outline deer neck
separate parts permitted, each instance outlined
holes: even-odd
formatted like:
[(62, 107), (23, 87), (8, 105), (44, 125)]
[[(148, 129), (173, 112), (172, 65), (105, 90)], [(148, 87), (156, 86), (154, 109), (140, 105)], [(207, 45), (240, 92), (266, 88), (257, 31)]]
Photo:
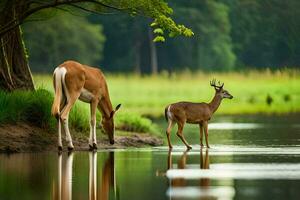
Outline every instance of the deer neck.
[(209, 104), (210, 109), (212, 112), (213, 113), (218, 109), (221, 103), (222, 99), (223, 98), (219, 95), (215, 94), (214, 98), (213, 98)]
[(105, 117), (106, 119), (110, 118), (110, 115), (112, 111), (113, 111), (111, 102), (109, 96), (108, 97), (104, 96), (100, 99), (98, 106), (99, 109), (102, 115), (102, 117)]

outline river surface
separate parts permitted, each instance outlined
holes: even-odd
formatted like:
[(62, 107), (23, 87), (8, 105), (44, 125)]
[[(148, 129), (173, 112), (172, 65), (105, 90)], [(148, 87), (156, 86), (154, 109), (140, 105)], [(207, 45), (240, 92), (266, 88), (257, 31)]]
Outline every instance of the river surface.
[[(211, 149), (199, 148), (199, 130), (197, 125), (189, 125), (183, 130), (187, 140), (194, 148), (188, 152), (175, 134), (175, 127), (172, 134), (173, 151), (169, 152), (166, 146), (152, 148), (119, 150), (109, 151), (64, 153), (60, 155), (56, 153), (38, 153), (0, 154), (0, 199), (7, 200), (26, 199), (76, 199), (80, 200), (91, 199), (127, 199), (131, 200), (178, 199), (284, 199), (300, 199), (300, 129), (299, 115), (281, 117), (253, 116), (218, 117), (209, 124), (209, 140), (211, 145)], [(165, 122), (160, 121), (161, 129), (165, 129)]]

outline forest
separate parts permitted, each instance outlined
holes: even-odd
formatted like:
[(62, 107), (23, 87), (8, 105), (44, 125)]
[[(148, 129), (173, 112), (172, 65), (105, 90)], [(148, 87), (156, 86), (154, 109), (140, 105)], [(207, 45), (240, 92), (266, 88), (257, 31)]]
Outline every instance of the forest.
[(296, 0), (283, 1), (279, 0), (217, 0), (191, 1), (173, 0), (168, 2), (170, 7), (174, 10), (173, 17), (175, 21), (192, 29), (194, 36), (189, 38), (180, 37), (168, 37), (166, 41), (153, 43), (154, 37), (150, 19), (143, 17), (135, 17), (122, 12), (116, 12), (99, 15), (88, 12), (79, 12), (74, 7), (67, 12), (56, 9), (47, 10), (35, 16), (22, 25), (25, 45), (28, 51), (29, 63), (33, 72), (43, 73), (50, 72), (64, 60), (74, 59), (92, 66), (97, 66), (107, 72), (122, 72), (143, 74), (189, 70), (194, 71), (240, 71), (246, 69), (257, 69), (268, 68), (272, 69), (293, 68), (298, 68), (300, 61), (300, 22), (298, 17), (300, 13), (300, 2)]

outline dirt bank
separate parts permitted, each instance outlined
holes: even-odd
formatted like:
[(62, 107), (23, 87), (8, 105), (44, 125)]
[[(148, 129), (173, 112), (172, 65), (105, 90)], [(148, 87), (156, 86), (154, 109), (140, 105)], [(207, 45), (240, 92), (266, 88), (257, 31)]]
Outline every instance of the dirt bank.
[[(29, 152), (52, 151), (57, 151), (57, 135), (53, 133), (50, 133), (38, 127), (24, 123), (19, 123), (15, 124), (10, 124), (0, 125), (0, 152)], [(115, 144), (110, 146), (108, 139), (98, 139), (98, 149), (111, 149), (122, 148), (135, 147), (154, 146), (158, 146), (163, 144), (162, 140), (154, 136), (146, 134), (142, 134), (132, 133), (132, 135), (124, 136), (115, 136)], [(72, 134), (75, 151), (81, 151), (88, 150), (88, 138), (82, 134), (74, 133)], [(66, 150), (66, 146), (63, 140), (64, 150)]]

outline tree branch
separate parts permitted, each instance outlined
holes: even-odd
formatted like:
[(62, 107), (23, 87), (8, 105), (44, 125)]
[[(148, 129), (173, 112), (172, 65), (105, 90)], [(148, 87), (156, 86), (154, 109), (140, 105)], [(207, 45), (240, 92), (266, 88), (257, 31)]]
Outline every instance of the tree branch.
[(56, 7), (56, 8), (63, 5), (70, 5), (89, 12), (94, 12), (98, 14), (103, 14), (105, 13), (101, 13), (90, 10), (74, 4), (81, 3), (92, 3), (110, 9), (122, 11), (130, 9), (131, 8), (119, 8), (114, 6), (108, 5), (100, 1), (94, 0), (68, 0), (60, 1), (54, 0), (53, 2), (46, 4), (41, 3), (43, 2), (37, 1), (32, 1), (29, 3), (34, 3), (41, 4), (41, 5), (28, 10), (17, 19), (14, 20), (15, 23), (11, 25), (4, 25), (4, 26), (0, 28), (0, 37), (2, 36), (11, 30), (22, 24), (26, 18), (35, 13), (41, 10), (47, 9), (49, 8)]
[(105, 14), (111, 14), (113, 13), (109, 13), (99, 12), (89, 9), (83, 7), (76, 4), (68, 4), (68, 6), (71, 6), (84, 11), (91, 13), (98, 14), (96, 15)]

